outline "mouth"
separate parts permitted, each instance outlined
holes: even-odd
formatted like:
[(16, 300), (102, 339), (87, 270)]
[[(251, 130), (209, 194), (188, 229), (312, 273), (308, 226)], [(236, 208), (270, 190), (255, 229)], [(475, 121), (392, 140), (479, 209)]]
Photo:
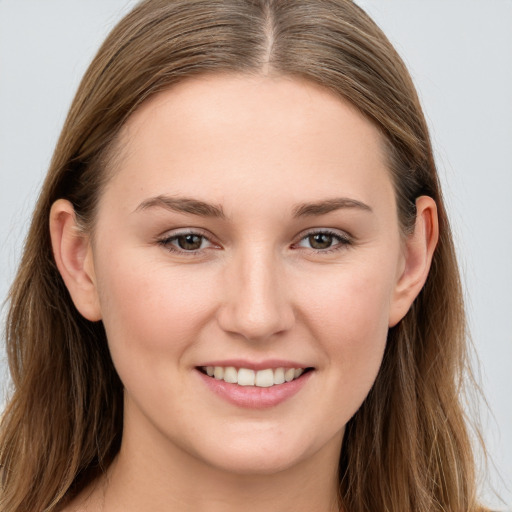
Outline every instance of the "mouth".
[(200, 372), (209, 377), (216, 380), (244, 387), (251, 387), (268, 388), (277, 386), (297, 380), (314, 369), (311, 367), (299, 368), (283, 367), (255, 370), (248, 368), (229, 366), (225, 367), (221, 366), (202, 366), (197, 368)]

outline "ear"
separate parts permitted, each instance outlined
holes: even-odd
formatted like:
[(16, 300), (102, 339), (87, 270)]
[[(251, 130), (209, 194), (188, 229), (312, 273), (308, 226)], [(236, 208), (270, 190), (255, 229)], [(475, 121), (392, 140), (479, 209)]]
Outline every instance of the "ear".
[(69, 201), (60, 199), (53, 204), (50, 213), (50, 233), (54, 257), (59, 271), (78, 311), (87, 319), (91, 321), (97, 321), (101, 319), (101, 314), (94, 271), (92, 250), (89, 236), (79, 228), (73, 206)]
[(436, 202), (430, 197), (421, 195), (416, 201), (416, 219), (414, 232), (406, 237), (404, 251), (405, 258), (399, 274), (391, 304), (389, 320), (389, 327), (396, 325), (406, 314), (425, 283), (429, 272), (434, 251), (437, 244), (439, 233)]

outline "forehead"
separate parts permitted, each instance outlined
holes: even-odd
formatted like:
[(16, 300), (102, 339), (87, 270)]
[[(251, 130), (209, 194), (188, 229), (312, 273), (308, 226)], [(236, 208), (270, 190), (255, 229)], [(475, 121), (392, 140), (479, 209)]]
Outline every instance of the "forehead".
[(392, 192), (382, 137), (378, 129), (350, 104), (324, 88), (310, 82), (288, 77), (259, 77), (232, 75), (214, 75), (187, 80), (151, 98), (128, 120), (121, 133), (122, 150), (116, 172), (109, 187), (123, 187), (125, 200), (133, 204), (144, 195), (174, 194), (198, 197), (222, 203), (238, 198), (260, 198), (260, 206), (267, 202), (289, 203), (305, 200), (312, 201), (335, 195), (346, 195), (365, 202), (376, 200), (387, 190)]

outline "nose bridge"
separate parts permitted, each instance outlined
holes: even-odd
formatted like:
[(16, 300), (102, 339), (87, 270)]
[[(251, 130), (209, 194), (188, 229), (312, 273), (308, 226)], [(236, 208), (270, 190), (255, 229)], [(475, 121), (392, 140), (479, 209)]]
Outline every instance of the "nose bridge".
[(284, 284), (284, 274), (280, 259), (271, 248), (261, 247), (256, 248), (254, 246), (241, 249), (234, 254), (228, 272), (226, 299), (219, 316), (219, 320), (222, 328), (227, 331), (238, 334), (249, 340), (261, 340), (289, 329), (294, 321), (294, 316), (291, 302), (287, 296)]

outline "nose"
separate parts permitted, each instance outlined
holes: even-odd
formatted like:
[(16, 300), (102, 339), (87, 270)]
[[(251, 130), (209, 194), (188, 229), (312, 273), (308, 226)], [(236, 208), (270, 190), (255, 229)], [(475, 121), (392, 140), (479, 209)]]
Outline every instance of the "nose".
[(288, 295), (288, 289), (286, 285), (285, 273), (274, 255), (253, 251), (252, 254), (241, 254), (232, 261), (226, 271), (223, 287), (224, 300), (218, 311), (217, 319), (220, 326), (224, 331), (238, 335), (250, 341), (262, 341), (290, 330), (295, 321), (295, 316), (292, 303)]

